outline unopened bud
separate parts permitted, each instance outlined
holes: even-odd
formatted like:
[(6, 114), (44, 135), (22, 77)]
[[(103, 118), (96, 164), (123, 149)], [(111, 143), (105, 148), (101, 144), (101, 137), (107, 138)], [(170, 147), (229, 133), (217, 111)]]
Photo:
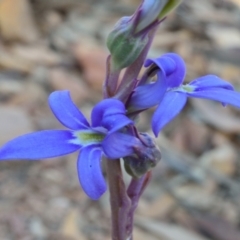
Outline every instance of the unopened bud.
[(141, 37), (136, 38), (132, 36), (126, 31), (118, 31), (117, 29), (112, 31), (108, 37), (107, 41), (107, 45), (109, 50), (111, 54), (111, 58), (113, 65), (113, 69), (116, 70), (120, 70), (132, 64), (138, 57), (146, 45), (147, 43), (148, 38), (147, 36)]
[(126, 17), (121, 18), (115, 26), (114, 30), (109, 34), (107, 41), (107, 46), (111, 54), (113, 66), (114, 70), (120, 70), (132, 64), (139, 56), (144, 48), (147, 44), (148, 40), (148, 34), (151, 29), (159, 24), (163, 18), (179, 4), (181, 0), (143, 0), (142, 4), (138, 8), (132, 16)]
[(149, 135), (145, 133), (141, 133), (141, 137), (144, 141), (144, 145), (140, 148), (136, 148), (134, 154), (130, 156), (124, 157), (124, 163), (125, 169), (129, 175), (130, 175), (135, 178), (139, 178), (140, 177), (149, 171), (157, 165), (161, 158), (161, 154), (159, 149), (156, 145), (153, 140)]

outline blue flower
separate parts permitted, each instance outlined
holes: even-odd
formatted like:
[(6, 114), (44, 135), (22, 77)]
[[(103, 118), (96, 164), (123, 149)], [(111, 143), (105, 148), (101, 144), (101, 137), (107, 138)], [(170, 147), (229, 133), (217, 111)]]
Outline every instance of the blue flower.
[[(184, 61), (180, 56), (174, 53), (168, 53), (156, 59), (148, 59), (145, 64), (145, 67), (149, 67), (132, 96), (129, 103), (131, 111), (137, 111), (158, 105), (158, 106), (152, 117), (152, 128), (156, 137), (161, 130), (161, 129), (177, 115), (178, 115), (185, 105), (188, 97), (200, 98), (213, 100), (221, 102), (224, 106), (227, 104), (240, 108), (240, 93), (234, 91), (233, 86), (229, 83), (214, 75), (207, 75), (196, 79), (187, 84), (182, 84), (185, 78), (186, 68)], [(148, 82), (150, 78), (153, 74), (157, 74), (157, 78), (155, 82)]]
[(88, 196), (93, 199), (98, 199), (106, 190), (106, 184), (101, 169), (101, 158), (102, 154), (111, 159), (116, 159), (130, 155), (134, 152), (133, 148), (140, 145), (139, 139), (128, 134), (127, 131), (123, 132), (124, 127), (133, 123), (125, 114), (126, 110), (124, 104), (120, 101), (116, 99), (106, 99), (101, 101), (93, 108), (91, 116), (92, 123), (91, 126), (83, 115), (72, 101), (68, 91), (55, 91), (49, 97), (49, 104), (52, 111), (56, 117), (68, 130), (47, 130), (35, 132), (18, 137), (10, 141), (0, 148), (0, 160), (23, 159), (30, 159), (34, 160), (59, 156), (71, 153), (80, 149), (80, 152), (77, 163), (77, 169), (80, 183), (83, 189)]
[[(134, 91), (129, 102), (129, 112), (135, 112), (155, 106), (161, 102), (168, 88), (172, 88), (177, 85), (181, 84), (182, 80), (185, 76), (185, 71), (182, 70), (185, 69), (184, 60), (180, 61), (179, 57), (175, 54), (166, 54), (161, 57), (156, 59), (148, 59), (145, 63), (145, 67), (149, 67), (137, 86)], [(157, 75), (157, 80), (152, 82), (152, 77)], [(176, 62), (177, 60), (179, 60), (177, 65)]]

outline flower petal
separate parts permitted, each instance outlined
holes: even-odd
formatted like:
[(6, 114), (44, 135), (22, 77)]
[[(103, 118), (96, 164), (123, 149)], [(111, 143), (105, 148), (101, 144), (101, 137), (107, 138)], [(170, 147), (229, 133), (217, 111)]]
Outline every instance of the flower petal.
[(52, 111), (56, 117), (62, 124), (68, 128), (75, 130), (86, 129), (89, 127), (89, 124), (84, 116), (73, 102), (70, 96), (70, 95), (69, 91), (65, 90), (63, 91), (56, 91), (50, 94), (49, 99), (49, 105)]
[(115, 114), (113, 115), (109, 115), (105, 117), (105, 116), (103, 117), (102, 126), (109, 130), (108, 134), (115, 132), (128, 125), (133, 123), (133, 121), (129, 119), (129, 118), (122, 114)]
[(161, 71), (163, 71), (166, 76), (170, 75), (171, 74), (175, 71), (177, 66), (176, 65), (175, 61), (173, 60), (169, 57), (165, 56), (162, 56), (158, 58), (147, 59), (145, 62), (144, 66), (147, 67), (148, 67), (153, 64), (157, 65), (158, 69), (159, 67)]
[(153, 115), (152, 120), (152, 130), (157, 138), (158, 134), (165, 125), (169, 122), (177, 115), (178, 115), (186, 103), (187, 97), (185, 93), (175, 92), (170, 92), (166, 93), (161, 103), (156, 110)]
[[(146, 61), (145, 66), (146, 67), (153, 63), (154, 63), (161, 69), (166, 72), (167, 77), (168, 87), (171, 88), (179, 87), (182, 83), (185, 77), (186, 72), (186, 68), (184, 60), (177, 54), (173, 53), (167, 53), (156, 59), (151, 59)], [(173, 60), (174, 64), (174, 69), (173, 71), (173, 66), (171, 66), (171, 61), (169, 61), (169, 59)]]
[(240, 93), (238, 92), (233, 91), (225, 89), (219, 88), (213, 88), (209, 89), (205, 89), (201, 91), (195, 91), (191, 93), (187, 93), (187, 95), (191, 97), (202, 98), (213, 100), (221, 102), (225, 104), (229, 104), (238, 108), (240, 108)]
[(204, 89), (211, 88), (222, 88), (230, 90), (234, 90), (234, 87), (228, 82), (224, 80), (223, 80), (215, 75), (208, 75), (196, 79), (190, 82), (189, 85), (193, 86), (196, 88), (195, 91), (200, 91)]
[(99, 199), (106, 190), (106, 184), (102, 173), (101, 166), (101, 149), (94, 146), (89, 146), (82, 148), (78, 158), (77, 165), (78, 175), (80, 183), (84, 191), (91, 199), (95, 200)]
[(44, 130), (46, 131), (41, 131), (24, 135), (16, 138), (10, 141), (4, 145), (0, 148), (0, 159), (33, 159), (49, 158), (68, 154), (77, 150), (81, 147), (75, 144), (69, 143), (73, 137), (72, 132), (67, 130)]
[(124, 157), (130, 155), (134, 152), (134, 148), (137, 147), (141, 147), (142, 145), (139, 139), (130, 135), (117, 132), (116, 132), (109, 135), (103, 140), (102, 145), (103, 150), (106, 156), (111, 159), (116, 159)]
[(130, 100), (129, 104), (130, 112), (133, 108), (133, 110), (139, 110), (149, 108), (154, 106), (160, 103), (167, 89), (167, 82), (165, 74), (161, 71), (158, 71), (158, 77), (156, 81), (157, 82), (142, 85), (138, 86), (135, 90)]
[(92, 127), (95, 127), (102, 126), (102, 122), (105, 117), (117, 114), (121, 114), (125, 115), (126, 114), (126, 110), (124, 104), (120, 101), (116, 99), (110, 98), (109, 99), (105, 99), (100, 102), (93, 108), (91, 116), (92, 123)]

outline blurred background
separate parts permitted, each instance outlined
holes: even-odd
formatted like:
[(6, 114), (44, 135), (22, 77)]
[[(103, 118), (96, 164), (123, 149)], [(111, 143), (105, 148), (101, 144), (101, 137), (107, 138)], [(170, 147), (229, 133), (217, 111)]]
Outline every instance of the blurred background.
[[(22, 134), (37, 130), (62, 128), (49, 109), (47, 101), (49, 93), (55, 90), (69, 89), (74, 100), (85, 114), (89, 116), (91, 109), (101, 98), (101, 88), (105, 75), (105, 60), (108, 54), (105, 44), (106, 37), (121, 16), (133, 13), (140, 0), (97, 0), (0, 0), (0, 144)], [(180, 116), (167, 126), (157, 140), (162, 152), (162, 161), (153, 171), (153, 179), (140, 201), (135, 220), (135, 240), (240, 240), (240, 111), (231, 107), (223, 108), (221, 104), (203, 100), (191, 99)], [(98, 201), (92, 201), (85, 196), (78, 183), (76, 168), (76, 153), (65, 157), (42, 161), (17, 161), (0, 163), (0, 240), (110, 240), (110, 211), (107, 193)], [(154, 57), (170, 51), (177, 52), (186, 60), (188, 70), (186, 81), (211, 73), (216, 74), (232, 83), (240, 92), (240, 0), (184, 0), (180, 7), (162, 24), (153, 43), (149, 56)], [(142, 131), (151, 132), (150, 128), (151, 110), (141, 116), (138, 125)]]

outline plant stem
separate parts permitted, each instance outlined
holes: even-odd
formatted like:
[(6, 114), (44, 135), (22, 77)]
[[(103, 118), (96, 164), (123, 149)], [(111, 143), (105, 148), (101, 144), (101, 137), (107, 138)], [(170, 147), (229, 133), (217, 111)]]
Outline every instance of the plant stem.
[(114, 96), (117, 86), (118, 82), (119, 74), (120, 76), (120, 71), (115, 71), (112, 69), (111, 62), (111, 56), (112, 55), (108, 56), (106, 63), (106, 78), (103, 85), (103, 94), (104, 98), (108, 98)]
[(133, 178), (132, 179), (128, 188), (127, 193), (131, 200), (131, 207), (128, 214), (127, 231), (127, 240), (133, 240), (133, 230), (134, 218), (134, 214), (138, 204), (140, 198), (142, 194), (149, 182), (152, 176), (151, 171), (150, 171), (140, 178), (139, 179)]
[(126, 229), (128, 217), (128, 215), (131, 203), (126, 191), (125, 185), (123, 180), (121, 168), (120, 164), (120, 160), (111, 160), (107, 159), (106, 163), (106, 167), (109, 187), (110, 195), (111, 212), (112, 222), (112, 240), (126, 240), (127, 232), (126, 234)]
[(149, 49), (151, 45), (158, 26), (157, 26), (151, 30), (148, 35), (149, 39), (147, 44), (140, 55), (135, 61), (134, 63), (127, 68), (122, 80), (117, 90), (115, 97), (125, 102), (128, 100), (130, 94), (136, 85), (136, 81), (139, 73), (142, 67), (148, 53)]

